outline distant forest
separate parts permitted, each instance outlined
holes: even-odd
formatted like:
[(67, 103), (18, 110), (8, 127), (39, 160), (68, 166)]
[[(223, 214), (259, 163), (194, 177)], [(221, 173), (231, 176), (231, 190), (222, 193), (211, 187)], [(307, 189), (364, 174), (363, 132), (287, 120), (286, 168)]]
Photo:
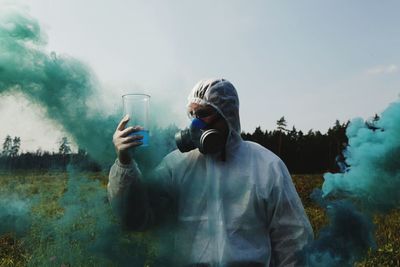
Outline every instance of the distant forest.
[(253, 133), (242, 133), (242, 139), (255, 142), (269, 149), (281, 158), (285, 163), (291, 173), (302, 174), (309, 174), (329, 172), (335, 172), (344, 171), (346, 167), (344, 161), (344, 157), (342, 153), (348, 143), (346, 131), (349, 122), (342, 123), (337, 120), (332, 128), (331, 126), (324, 135), (319, 131), (310, 130), (305, 133), (299, 131), (294, 127), (291, 129), (286, 129), (286, 122), (283, 116), (277, 123), (277, 129), (270, 131), (266, 130), (264, 131), (258, 126)]
[(85, 150), (79, 149), (77, 153), (72, 153), (71, 147), (70, 143), (66, 137), (63, 137), (59, 143), (58, 153), (45, 151), (39, 149), (35, 152), (19, 153), (21, 142), (20, 138), (18, 137), (11, 138), (8, 134), (3, 143), (0, 158), (0, 170), (65, 170), (68, 164), (72, 164), (79, 169), (85, 171), (101, 171), (101, 166), (91, 159)]
[[(269, 149), (279, 156), (285, 163), (291, 173), (302, 174), (307, 174), (345, 171), (347, 166), (344, 162), (344, 157), (342, 153), (349, 142), (345, 133), (349, 122), (342, 123), (338, 120), (323, 134), (319, 131), (310, 130), (306, 133), (299, 131), (293, 126), (292, 129), (287, 129), (287, 122), (283, 116), (276, 123), (276, 129), (271, 131), (266, 130), (264, 131), (258, 126), (253, 133), (242, 133), (242, 139), (255, 142)], [(101, 167), (83, 150), (79, 149), (77, 153), (72, 153), (68, 139), (65, 137), (60, 140), (58, 153), (43, 151), (39, 149), (35, 152), (20, 153), (20, 149), (21, 141), (19, 137), (15, 137), (7, 136), (3, 143), (0, 155), (0, 169), (5, 170), (65, 170), (68, 164), (72, 164), (79, 169), (87, 171), (100, 171)], [(376, 114), (372, 121), (366, 123), (367, 126), (374, 129), (374, 124), (379, 118)]]

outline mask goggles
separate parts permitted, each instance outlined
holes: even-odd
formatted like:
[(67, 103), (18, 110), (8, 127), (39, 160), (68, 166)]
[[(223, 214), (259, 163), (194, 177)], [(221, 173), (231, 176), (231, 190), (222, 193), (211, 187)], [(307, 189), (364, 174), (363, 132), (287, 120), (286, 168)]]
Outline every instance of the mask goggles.
[(206, 154), (210, 154), (215, 153), (220, 151), (224, 148), (225, 142), (222, 134), (217, 130), (210, 127), (215, 121), (221, 118), (220, 114), (216, 110), (212, 109), (198, 109), (198, 110), (189, 112), (188, 115), (192, 120), (192, 121), (189, 127), (175, 134), (175, 139), (178, 149), (182, 152), (187, 152), (192, 150), (198, 148), (201, 153)]

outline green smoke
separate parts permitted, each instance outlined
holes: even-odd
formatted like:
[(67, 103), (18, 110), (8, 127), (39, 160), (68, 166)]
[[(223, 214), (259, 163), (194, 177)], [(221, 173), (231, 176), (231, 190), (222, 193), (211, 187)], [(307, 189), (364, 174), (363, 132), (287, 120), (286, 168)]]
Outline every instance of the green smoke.
[(360, 260), (365, 257), (369, 248), (376, 248), (373, 233), (373, 225), (370, 216), (358, 211), (355, 205), (348, 200), (328, 200), (323, 198), (321, 190), (315, 189), (312, 195), (313, 200), (317, 202), (326, 211), (329, 223), (321, 229), (316, 240), (307, 245), (304, 249), (303, 255), (305, 260), (304, 265), (311, 267), (324, 266), (330, 267), (341, 266), (354, 266), (355, 262)]
[(343, 173), (328, 173), (323, 176), (325, 180), (321, 191), (315, 190), (313, 194), (314, 199), (326, 210), (330, 223), (320, 231), (319, 238), (305, 248), (304, 255), (308, 266), (353, 266), (355, 262), (365, 256), (370, 247), (375, 248), (373, 236), (373, 228), (370, 214), (388, 212), (399, 207), (400, 203), (399, 189), (400, 185), (400, 101), (392, 104), (384, 111), (379, 119), (372, 122), (366, 122), (361, 119), (356, 119), (351, 122), (347, 129), (349, 144), (345, 151), (346, 163), (351, 167)]
[[(64, 127), (81, 149), (85, 149), (93, 158), (105, 168), (113, 163), (116, 154), (112, 144), (112, 135), (122, 114), (109, 114), (105, 112), (99, 99), (100, 87), (95, 76), (86, 65), (75, 59), (65, 55), (59, 56), (46, 50), (47, 39), (37, 20), (22, 11), (14, 10), (7, 13), (0, 13), (0, 94), (22, 93), (33, 103), (43, 108), (46, 116)], [(28, 249), (34, 253), (28, 263), (31, 266), (52, 266), (66, 264), (74, 266), (144, 266), (148, 258), (154, 258), (148, 248), (155, 246), (155, 238), (151, 238), (152, 233), (124, 233), (112, 214), (106, 195), (106, 189), (97, 182), (89, 179), (75, 172), (73, 167), (69, 166), (66, 190), (58, 202), (63, 211), (55, 217), (45, 218), (31, 214), (31, 208), (38, 204), (31, 199), (21, 199), (9, 194), (0, 195), (0, 234), (11, 231), (23, 236), (30, 231), (24, 238)], [(149, 148), (136, 150), (136, 159), (145, 173), (150, 170), (170, 151), (175, 147), (173, 136), (177, 129), (172, 126), (165, 129), (154, 127), (150, 129), (152, 134)], [(55, 196), (39, 193), (40, 205), (46, 206), (45, 200)]]
[(87, 150), (90, 155), (103, 165), (109, 164), (114, 154), (110, 140), (119, 116), (105, 114), (101, 108), (101, 104), (97, 97), (99, 86), (94, 75), (89, 68), (77, 60), (67, 56), (58, 56), (54, 53), (46, 53), (46, 37), (36, 20), (23, 13), (14, 11), (0, 16), (0, 94), (5, 93), (22, 92), (32, 102), (44, 108), (46, 116), (62, 125), (66, 132), (70, 133), (80, 148)]
[(347, 130), (347, 135), (349, 139), (349, 145), (346, 152), (346, 163), (351, 167), (346, 173), (331, 174), (329, 173), (324, 176), (325, 180), (323, 187), (324, 195), (339, 195), (348, 197), (355, 200), (363, 206), (364, 208), (373, 212), (386, 212), (400, 206), (400, 195), (398, 190), (400, 187), (400, 101), (392, 104), (381, 114), (381, 118), (372, 125), (360, 119), (353, 120)]
[(18, 236), (22, 236), (26, 233), (29, 228), (31, 224), (30, 211), (32, 200), (22, 199), (16, 195), (8, 195), (0, 194), (0, 219), (1, 223), (0, 232), (0, 236), (5, 233), (12, 232)]
[[(148, 247), (151, 240), (149, 234), (140, 236), (122, 232), (120, 227), (113, 218), (110, 205), (107, 200), (106, 192), (97, 180), (89, 179), (85, 175), (78, 173), (70, 166), (68, 170), (68, 178), (66, 186), (66, 190), (58, 202), (63, 209), (62, 215), (52, 219), (35, 217), (34, 234), (25, 238), (29, 246), (36, 246), (29, 249), (33, 252), (28, 266), (59, 266), (63, 265), (76, 266), (144, 266), (145, 260), (149, 258)], [(42, 195), (42, 199), (47, 198)]]

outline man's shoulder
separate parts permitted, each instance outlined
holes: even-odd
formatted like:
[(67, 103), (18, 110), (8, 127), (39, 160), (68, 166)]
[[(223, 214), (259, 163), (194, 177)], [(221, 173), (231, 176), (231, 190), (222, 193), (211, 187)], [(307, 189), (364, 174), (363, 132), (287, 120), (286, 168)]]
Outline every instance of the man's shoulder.
[(252, 166), (257, 168), (260, 175), (258, 181), (261, 186), (268, 187), (275, 183), (279, 180), (285, 177), (291, 177), (284, 162), (274, 153), (268, 149), (254, 142), (249, 141), (245, 141), (250, 152), (251, 157), (254, 163)]
[(277, 155), (268, 149), (264, 147), (257, 143), (250, 141), (244, 141), (253, 157), (256, 159), (269, 162), (270, 163), (278, 163), (282, 161)]

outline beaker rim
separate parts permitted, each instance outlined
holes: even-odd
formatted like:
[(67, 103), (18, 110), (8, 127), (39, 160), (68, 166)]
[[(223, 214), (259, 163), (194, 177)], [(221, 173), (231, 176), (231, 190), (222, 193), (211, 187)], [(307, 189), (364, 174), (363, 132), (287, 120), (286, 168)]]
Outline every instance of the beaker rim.
[(122, 95), (122, 98), (126, 96), (148, 96), (146, 97), (151, 98), (151, 96), (147, 94), (141, 93), (128, 93), (130, 94), (126, 94)]

